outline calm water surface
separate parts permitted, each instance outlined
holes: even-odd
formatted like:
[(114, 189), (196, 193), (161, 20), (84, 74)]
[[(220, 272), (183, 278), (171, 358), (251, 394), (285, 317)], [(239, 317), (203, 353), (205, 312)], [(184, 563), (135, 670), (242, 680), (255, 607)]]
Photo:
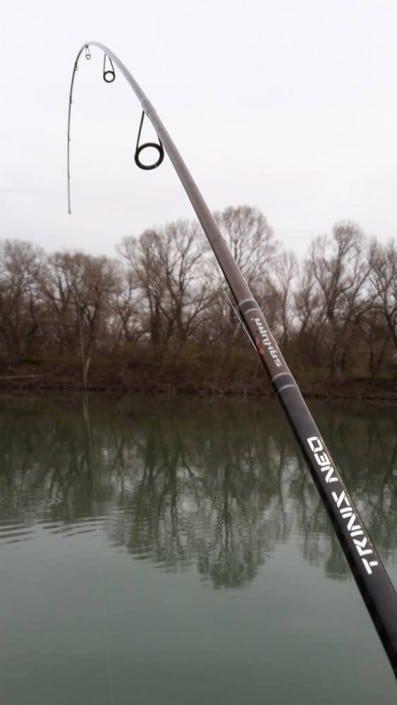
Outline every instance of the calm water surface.
[[(122, 399), (96, 396), (90, 398), (88, 414), (79, 396), (16, 397), (0, 396), (0, 622), (1, 626), (0, 693), (4, 705), (251, 705), (396, 704), (397, 689), (389, 666), (293, 438), (275, 401), (259, 402)], [(397, 585), (397, 421), (395, 410), (342, 404), (310, 404), (393, 579)]]

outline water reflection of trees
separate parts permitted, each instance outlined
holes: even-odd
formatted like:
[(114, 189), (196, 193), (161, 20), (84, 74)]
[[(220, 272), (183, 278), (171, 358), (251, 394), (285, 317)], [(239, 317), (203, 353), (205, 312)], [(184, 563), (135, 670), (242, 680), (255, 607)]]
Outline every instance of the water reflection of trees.
[[(329, 576), (342, 578), (348, 574), (346, 563), (317, 494), (283, 417), (274, 402), (245, 404), (237, 402), (126, 400), (92, 398), (89, 425), (79, 402), (66, 397), (57, 401), (9, 400), (0, 413), (0, 519), (3, 526), (33, 527), (38, 522), (48, 531), (72, 532), (100, 522), (111, 544), (172, 571), (193, 567), (216, 587), (238, 587), (249, 583), (275, 547), (295, 534), (305, 560), (323, 567)], [(390, 559), (397, 545), (396, 518), (397, 422), (394, 415), (385, 411), (334, 410), (321, 405), (317, 410), (323, 431), (343, 469), (343, 474), (370, 531), (386, 560)]]

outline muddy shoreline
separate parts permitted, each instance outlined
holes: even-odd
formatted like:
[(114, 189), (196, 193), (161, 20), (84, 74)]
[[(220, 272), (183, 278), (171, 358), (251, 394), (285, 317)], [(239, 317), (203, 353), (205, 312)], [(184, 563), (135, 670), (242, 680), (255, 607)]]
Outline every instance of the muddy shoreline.
[[(124, 374), (121, 370), (114, 369), (112, 374), (93, 369), (88, 376), (86, 386), (78, 370), (60, 374), (22, 369), (0, 376), (0, 390), (20, 392), (26, 391), (51, 392), (80, 392), (86, 389), (91, 392), (107, 392), (121, 394), (125, 393), (173, 397), (178, 395), (216, 398), (268, 398), (275, 395), (267, 379), (262, 375), (256, 375), (254, 379), (207, 379), (201, 374), (195, 376), (176, 370), (135, 370), (134, 374)], [(386, 403), (397, 406), (397, 381), (384, 379), (353, 379), (344, 381), (337, 384), (327, 380), (312, 379), (308, 381), (297, 374), (297, 380), (303, 394), (307, 399), (351, 400)]]

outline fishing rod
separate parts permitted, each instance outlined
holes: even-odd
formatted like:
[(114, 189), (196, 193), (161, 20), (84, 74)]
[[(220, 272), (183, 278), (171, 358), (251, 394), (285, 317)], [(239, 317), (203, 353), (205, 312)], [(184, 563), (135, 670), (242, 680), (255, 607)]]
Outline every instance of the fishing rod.
[[(165, 151), (173, 165), (197, 216), (231, 292), (240, 316), (288, 419), (303, 453), (313, 479), (338, 538), (357, 585), (397, 678), (397, 594), (379, 555), (366, 530), (352, 499), (349, 494), (294, 378), (262, 313), (228, 247), (205, 201), (173, 141), (150, 101), (123, 62), (108, 48), (100, 43), (90, 41), (82, 46), (77, 55), (73, 70), (69, 98), (67, 144), (68, 209), (71, 213), (70, 186), (70, 146), (71, 110), (75, 77), (80, 57), (84, 52), (87, 59), (91, 58), (90, 47), (95, 47), (104, 53), (103, 76), (105, 82), (113, 82), (116, 76), (114, 66), (118, 68), (129, 84), (141, 104), (142, 114), (135, 153), (135, 163), (142, 169), (156, 168), (163, 160)], [(139, 145), (143, 121), (145, 116), (150, 120), (159, 140), (159, 144), (152, 142)], [(147, 147), (157, 150), (157, 160), (151, 164), (143, 163), (140, 156)]]

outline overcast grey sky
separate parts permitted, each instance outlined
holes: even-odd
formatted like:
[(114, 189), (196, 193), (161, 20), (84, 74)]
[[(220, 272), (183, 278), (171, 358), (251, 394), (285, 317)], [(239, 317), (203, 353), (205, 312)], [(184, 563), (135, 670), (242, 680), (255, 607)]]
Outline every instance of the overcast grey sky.
[(301, 253), (312, 236), (329, 230), (336, 219), (354, 219), (368, 232), (386, 240), (396, 234), (397, 120), (396, 64), (397, 1), (375, 0), (250, 0), (235, 2), (228, 0), (124, 2), (24, 0), (17, 3), (4, 3), (1, 12), (1, 212), (0, 237), (25, 238), (50, 249), (82, 247), (88, 251), (110, 253), (122, 237), (178, 217), (192, 217), (192, 209), (168, 161), (154, 172), (143, 172), (134, 167), (133, 154), (140, 112), (138, 102), (120, 75), (113, 85), (104, 85), (101, 75), (102, 58), (95, 51), (91, 62), (81, 61), (75, 96), (72, 138), (73, 216), (66, 214), (65, 158), (67, 98), (75, 52), (87, 40), (98, 40), (110, 46), (126, 63), (158, 110), (212, 209), (243, 203), (259, 206), (284, 244)]

